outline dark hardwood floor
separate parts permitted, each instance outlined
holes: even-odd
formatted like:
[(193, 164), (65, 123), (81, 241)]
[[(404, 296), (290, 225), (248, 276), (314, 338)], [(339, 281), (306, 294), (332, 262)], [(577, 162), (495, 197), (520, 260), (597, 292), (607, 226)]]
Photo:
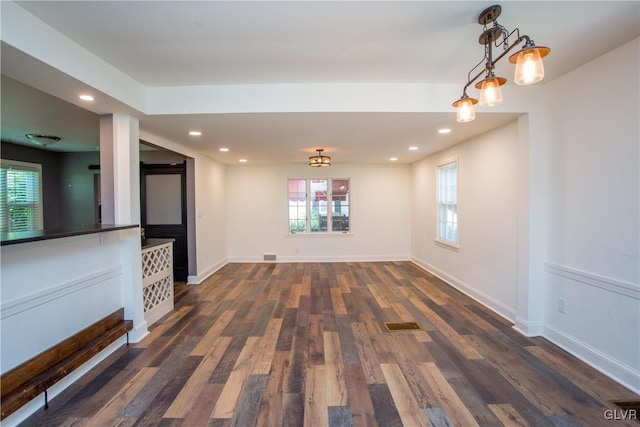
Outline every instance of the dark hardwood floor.
[(174, 282), (174, 304), (177, 304), (180, 299), (186, 295), (189, 290), (189, 286), (186, 282), (182, 281), (176, 281), (178, 282)]
[[(513, 330), (511, 324), (409, 262), (379, 262), (375, 263), (302, 263), (228, 264), (199, 286), (191, 286), (178, 302), (175, 311), (156, 324), (143, 342), (121, 348), (51, 402), (49, 410), (36, 412), (24, 425), (61, 426), (81, 425), (94, 426), (350, 426), (527, 426), (639, 426), (637, 422), (621, 420), (608, 421), (605, 414), (621, 414), (612, 401), (640, 400), (638, 396), (541, 338), (527, 339)], [(384, 322), (417, 322), (424, 330), (387, 332)]]

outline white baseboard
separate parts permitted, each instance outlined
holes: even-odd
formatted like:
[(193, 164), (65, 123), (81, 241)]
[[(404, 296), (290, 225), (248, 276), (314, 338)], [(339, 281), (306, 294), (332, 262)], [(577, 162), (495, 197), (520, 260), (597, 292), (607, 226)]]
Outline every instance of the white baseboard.
[[(62, 379), (47, 390), (48, 400), (50, 401), (70, 386), (94, 367), (114, 352), (123, 345), (126, 345), (126, 337), (123, 336), (112, 343), (88, 361)], [(20, 408), (6, 418), (1, 423), (2, 427), (11, 427), (16, 426), (21, 423), (33, 414), (39, 410), (44, 410), (44, 392)]]
[(329, 262), (372, 262), (395, 261), (410, 261), (410, 257), (407, 255), (371, 255), (359, 256), (347, 255), (343, 256), (323, 255), (299, 255), (287, 256), (277, 255), (277, 259), (274, 261), (264, 261), (263, 256), (232, 257), (229, 258), (229, 262), (244, 263), (272, 263), (285, 262), (290, 263)]
[(135, 324), (133, 328), (129, 333), (129, 343), (137, 343), (141, 341), (145, 337), (149, 334), (148, 328), (148, 324), (146, 319), (138, 324)]
[(202, 272), (196, 276), (187, 276), (187, 284), (193, 285), (202, 283), (205, 280), (225, 265), (229, 262), (228, 258), (223, 258), (207, 268)]
[(466, 295), (479, 302), (483, 305), (510, 322), (514, 324), (516, 317), (516, 310), (490, 296), (474, 288), (463, 281), (441, 270), (425, 261), (412, 256), (411, 261), (423, 269), (439, 278)]
[(531, 337), (542, 336), (544, 333), (544, 325), (542, 321), (534, 322), (530, 322), (516, 315), (515, 323), (513, 327), (518, 332), (527, 337)]
[(625, 365), (610, 357), (599, 350), (583, 342), (578, 339), (552, 327), (545, 325), (543, 336), (551, 342), (558, 346), (589, 365), (637, 394), (640, 394), (640, 371)]

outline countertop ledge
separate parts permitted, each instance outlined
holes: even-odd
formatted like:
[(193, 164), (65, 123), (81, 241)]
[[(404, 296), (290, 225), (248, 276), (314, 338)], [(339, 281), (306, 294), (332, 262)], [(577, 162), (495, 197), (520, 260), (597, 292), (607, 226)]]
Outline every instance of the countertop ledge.
[(176, 240), (172, 238), (146, 238), (141, 240), (142, 249), (146, 249), (151, 247), (158, 246), (168, 243), (172, 243)]
[(102, 224), (96, 224), (92, 225), (64, 227), (64, 228), (48, 230), (38, 230), (19, 232), (0, 232), (1, 246), (25, 243), (45, 240), (100, 233), (140, 227), (138, 224), (124, 225)]

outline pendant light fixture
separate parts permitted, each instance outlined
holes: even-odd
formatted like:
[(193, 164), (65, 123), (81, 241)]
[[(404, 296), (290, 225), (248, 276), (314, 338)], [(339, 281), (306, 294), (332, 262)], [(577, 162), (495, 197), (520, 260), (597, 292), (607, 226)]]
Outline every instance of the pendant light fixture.
[(322, 167), (331, 166), (331, 157), (327, 156), (325, 156), (322, 154), (324, 150), (322, 149), (316, 149), (316, 150), (318, 154), (314, 156), (310, 156), (309, 159), (309, 166), (316, 167)]
[(43, 147), (46, 147), (55, 143), (61, 140), (61, 138), (57, 136), (51, 135), (31, 133), (24, 135), (32, 142)]
[[(533, 41), (526, 35), (520, 35), (518, 27), (510, 32), (496, 21), (501, 13), (501, 5), (494, 5), (484, 10), (478, 18), (478, 23), (483, 26), (484, 31), (479, 38), (479, 43), (485, 47), (485, 54), (482, 60), (468, 72), (468, 80), (463, 89), (462, 96), (452, 104), (457, 110), (457, 122), (467, 122), (475, 119), (474, 104), (479, 103), (476, 99), (469, 97), (466, 90), (485, 73), (485, 78), (474, 85), (480, 90), (479, 105), (489, 107), (499, 105), (502, 101), (502, 93), (500, 87), (506, 83), (508, 79), (501, 77), (496, 77), (493, 71), (496, 63), (520, 44), (524, 42), (523, 48), (509, 57), (509, 62), (516, 64), (514, 80), (516, 84), (521, 85), (535, 84), (543, 79), (544, 73), (542, 58), (548, 55), (551, 50), (547, 47), (537, 47)], [(502, 47), (503, 51), (494, 61), (493, 57), (493, 47)], [(481, 65), (485, 65), (472, 79), (471, 74), (478, 69)], [(517, 39), (511, 45), (509, 40), (514, 34)], [(488, 27), (492, 22), (494, 26)]]

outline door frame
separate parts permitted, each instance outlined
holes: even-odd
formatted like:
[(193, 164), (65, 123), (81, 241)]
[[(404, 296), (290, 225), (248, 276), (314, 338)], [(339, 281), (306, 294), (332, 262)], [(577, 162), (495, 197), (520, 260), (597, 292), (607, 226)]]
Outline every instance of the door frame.
[[(184, 281), (188, 281), (190, 268), (189, 261), (189, 232), (187, 194), (187, 160), (181, 163), (163, 164), (148, 164), (140, 161), (140, 226), (146, 230), (149, 226), (146, 222), (147, 215), (146, 194), (146, 175), (180, 174), (181, 183), (181, 215), (182, 227), (184, 227), (184, 248), (180, 252), (184, 253), (184, 272), (185, 276)], [(174, 255), (177, 251), (174, 248)]]

